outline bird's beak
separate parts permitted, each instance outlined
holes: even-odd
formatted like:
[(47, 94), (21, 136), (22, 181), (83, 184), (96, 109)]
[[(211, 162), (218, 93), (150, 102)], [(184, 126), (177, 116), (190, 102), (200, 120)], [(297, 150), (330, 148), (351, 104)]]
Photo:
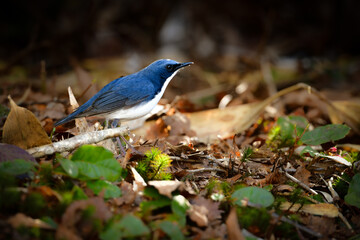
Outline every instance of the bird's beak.
[(186, 62), (184, 63), (179, 63), (175, 68), (175, 70), (178, 70), (179, 69), (190, 65), (194, 63), (192, 62)]

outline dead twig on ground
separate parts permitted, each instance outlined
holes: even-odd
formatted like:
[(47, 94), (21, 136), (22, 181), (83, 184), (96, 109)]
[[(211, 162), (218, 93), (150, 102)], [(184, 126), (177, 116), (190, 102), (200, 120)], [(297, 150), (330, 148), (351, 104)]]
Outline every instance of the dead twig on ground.
[(98, 131), (88, 132), (62, 141), (56, 142), (38, 147), (27, 149), (28, 152), (35, 157), (41, 157), (53, 154), (57, 152), (63, 152), (70, 151), (82, 145), (87, 144), (92, 144), (100, 142), (107, 139), (117, 137), (122, 134), (127, 132), (127, 127), (120, 127), (118, 128), (109, 129)]

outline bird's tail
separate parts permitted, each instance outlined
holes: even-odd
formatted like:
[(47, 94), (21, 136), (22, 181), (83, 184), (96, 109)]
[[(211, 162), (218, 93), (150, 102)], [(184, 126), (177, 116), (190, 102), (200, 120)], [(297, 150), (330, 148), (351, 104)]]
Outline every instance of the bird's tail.
[(78, 111), (75, 111), (73, 112), (66, 117), (60, 120), (53, 125), (56, 127), (71, 121), (78, 117), (78, 113), (79, 115)]

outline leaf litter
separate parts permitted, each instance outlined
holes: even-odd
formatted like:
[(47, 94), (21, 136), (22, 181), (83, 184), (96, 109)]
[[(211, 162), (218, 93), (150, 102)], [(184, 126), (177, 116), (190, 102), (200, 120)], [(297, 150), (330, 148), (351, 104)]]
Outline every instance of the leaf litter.
[[(67, 126), (61, 128), (52, 135), (52, 143), (47, 140), (49, 136), (28, 143), (38, 132), (37, 127), (42, 125), (35, 121), (36, 128), (20, 125), (22, 115), (17, 117), (10, 113), (3, 128), (3, 141), (17, 135), (22, 137), (13, 139), (9, 143), (26, 149), (36, 157), (39, 164), (17, 171), (8, 160), (18, 164), (25, 164), (13, 159), (20, 158), (33, 162), (32, 158), (19, 151), (13, 155), (7, 153), (0, 164), (1, 182), (1, 195), (14, 200), (10, 202), (0, 201), (2, 216), (12, 226), (11, 233), (26, 229), (22, 234), (34, 236), (32, 229), (39, 229), (38, 238), (50, 236), (60, 239), (109, 239), (134, 238), (183, 239), (187, 238), (202, 239), (289, 238), (349, 237), (359, 233), (358, 216), (359, 211), (358, 170), (358, 143), (344, 142), (357, 136), (359, 132), (358, 103), (349, 101), (330, 101), (315, 89), (303, 84), (299, 84), (283, 90), (260, 102), (245, 102), (255, 98), (247, 89), (240, 90), (247, 97), (239, 101), (242, 105), (233, 105), (235, 101), (223, 102), (224, 108), (182, 113), (181, 107), (192, 109), (184, 100), (175, 104), (167, 104), (154, 120), (147, 121), (144, 126), (131, 132), (128, 137), (140, 153), (127, 152), (126, 156), (118, 156), (117, 142), (109, 139), (105, 145), (103, 137), (90, 141), (89, 133), (102, 135), (101, 123), (92, 129), (85, 120), (77, 120), (72, 130)], [(55, 122), (63, 113), (62, 104), (50, 102), (37, 117)], [(283, 106), (297, 106), (285, 119), (270, 107), (271, 103), (280, 98)], [(83, 89), (91, 84), (91, 77), (79, 66), (75, 64), (75, 75), (81, 83)], [(158, 154), (168, 155), (170, 166), (161, 169), (162, 157), (149, 157)], [(78, 106), (70, 88), (68, 89), (73, 109)], [(18, 122), (17, 129), (7, 127), (12, 122)], [(12, 110), (26, 112), (12, 103)], [(157, 174), (162, 172), (163, 179), (151, 179)], [(54, 146), (67, 141), (67, 148)], [(22, 135), (22, 129), (30, 129), (30, 134)], [(304, 103), (299, 95), (310, 96)], [(25, 171), (28, 175), (26, 179), (18, 178)], [(48, 152), (40, 148), (45, 146), (53, 148)], [(192, 95), (190, 99), (197, 100), (202, 98)], [(309, 110), (304, 110), (303, 105), (311, 106)], [(325, 126), (329, 118), (333, 124)], [(98, 147), (85, 144), (92, 144), (97, 143)], [(110, 139), (117, 135), (109, 134)], [(297, 97), (290, 99), (293, 93)], [(128, 132), (123, 130), (116, 134)], [(58, 152), (64, 155), (54, 155)]]

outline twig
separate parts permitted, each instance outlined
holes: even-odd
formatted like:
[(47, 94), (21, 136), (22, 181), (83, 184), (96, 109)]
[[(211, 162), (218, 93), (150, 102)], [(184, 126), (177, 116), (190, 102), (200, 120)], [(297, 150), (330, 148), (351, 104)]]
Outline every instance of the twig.
[(314, 190), (312, 189), (304, 183), (294, 177), (286, 172), (285, 171), (285, 176), (294, 182), (298, 184), (303, 188), (308, 191), (316, 195), (319, 194)]
[(199, 168), (201, 169), (186, 170), (188, 173), (196, 173), (210, 171), (217, 171), (226, 173), (226, 171), (222, 169), (214, 168)]
[(111, 138), (117, 137), (126, 132), (128, 128), (124, 127), (118, 127), (120, 128), (115, 128), (98, 131), (89, 132), (61, 141), (29, 149), (26, 150), (35, 157), (42, 157), (46, 155), (50, 155), (56, 152), (63, 152), (72, 150), (82, 145), (87, 144), (93, 144)]

